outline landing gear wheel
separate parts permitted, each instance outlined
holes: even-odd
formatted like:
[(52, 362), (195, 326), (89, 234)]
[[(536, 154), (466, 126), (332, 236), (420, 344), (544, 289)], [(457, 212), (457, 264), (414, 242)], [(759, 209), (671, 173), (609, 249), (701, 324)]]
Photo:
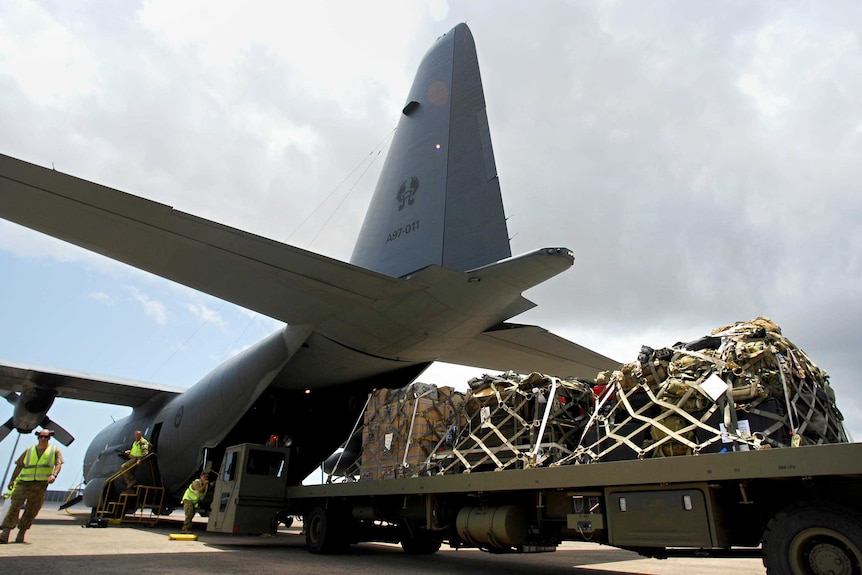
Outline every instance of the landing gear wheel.
[(347, 538), (343, 526), (346, 522), (340, 521), (333, 510), (328, 510), (322, 507), (315, 507), (306, 517), (304, 521), (307, 548), (313, 554), (330, 554), (344, 551), (348, 546)]
[(769, 575), (862, 575), (862, 524), (855, 513), (832, 504), (807, 502), (786, 509), (776, 514), (767, 526), (763, 539), (764, 564)]

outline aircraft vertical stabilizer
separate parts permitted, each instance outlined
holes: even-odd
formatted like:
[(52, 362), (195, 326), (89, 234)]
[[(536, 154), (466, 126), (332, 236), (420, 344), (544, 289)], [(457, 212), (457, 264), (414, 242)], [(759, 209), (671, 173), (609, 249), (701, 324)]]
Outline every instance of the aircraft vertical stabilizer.
[(401, 277), (433, 264), (460, 271), (474, 269), (511, 256), (503, 207), (494, 159), (474, 41), (467, 25), (461, 24), (439, 39), (424, 57), (413, 83), (351, 259), (351, 263), (396, 277)]

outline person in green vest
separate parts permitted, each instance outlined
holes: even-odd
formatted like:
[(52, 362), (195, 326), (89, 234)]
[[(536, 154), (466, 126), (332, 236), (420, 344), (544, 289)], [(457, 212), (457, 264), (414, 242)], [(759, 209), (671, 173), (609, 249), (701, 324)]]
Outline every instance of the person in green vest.
[(208, 486), (208, 474), (203, 471), (198, 479), (194, 480), (189, 486), (183, 496), (182, 501), (185, 514), (185, 519), (182, 530), (183, 533), (191, 533), (192, 521), (200, 503), (206, 495)]
[(125, 451), (125, 455), (129, 458), (121, 467), (124, 472), (123, 476), (126, 484), (126, 491), (131, 491), (135, 484), (135, 469), (138, 464), (150, 451), (150, 443), (143, 436), (141, 430), (135, 430), (134, 435), (135, 439), (130, 449)]
[[(50, 438), (54, 435), (53, 431), (42, 429), (36, 432), (38, 444), (26, 449), (16, 461), (16, 466), (8, 486), (11, 491), (10, 504), (0, 527), (0, 544), (8, 543), (11, 530), (17, 527), (18, 532), (15, 542), (24, 543), (25, 533), (31, 526), (34, 519), (43, 505), (47, 486), (55, 482), (63, 463), (63, 458), (59, 449), (49, 443)], [(26, 507), (19, 520), (20, 510), (26, 503)]]

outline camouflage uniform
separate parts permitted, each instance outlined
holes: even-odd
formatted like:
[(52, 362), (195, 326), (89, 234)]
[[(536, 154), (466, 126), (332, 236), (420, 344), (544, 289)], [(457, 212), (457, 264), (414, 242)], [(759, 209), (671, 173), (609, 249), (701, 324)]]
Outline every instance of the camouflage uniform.
[(136, 466), (145, 456), (149, 454), (150, 448), (150, 442), (142, 437), (133, 443), (129, 453), (129, 460), (123, 463), (120, 469), (124, 472), (123, 476), (128, 490), (135, 485), (135, 478)]
[[(45, 480), (31, 480), (16, 473), (17, 481), (10, 497), (9, 508), (0, 527), (3, 532), (3, 539), (8, 540), (9, 531), (17, 526), (19, 533), (18, 541), (23, 541), (23, 532), (30, 528), (34, 519), (42, 507), (49, 482)], [(61, 451), (53, 446), (49, 446), (54, 452), (54, 458), (53, 467), (61, 466), (63, 462)], [(23, 452), (16, 462), (16, 469), (19, 473), (24, 466), (25, 458), (32, 447)], [(26, 504), (23, 515), (19, 517), (20, 509)]]

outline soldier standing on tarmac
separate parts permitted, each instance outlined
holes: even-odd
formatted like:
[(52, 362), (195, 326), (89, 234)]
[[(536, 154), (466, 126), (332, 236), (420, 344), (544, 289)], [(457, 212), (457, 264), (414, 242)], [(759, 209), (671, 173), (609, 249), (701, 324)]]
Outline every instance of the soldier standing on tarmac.
[(201, 501), (207, 493), (208, 483), (208, 474), (204, 472), (195, 480), (190, 484), (182, 498), (182, 502), (185, 514), (185, 519), (182, 530), (183, 533), (191, 533), (192, 521)]
[[(49, 443), (50, 438), (54, 435), (53, 431), (42, 429), (36, 432), (38, 444), (24, 451), (18, 459), (9, 484), (10, 491), (14, 487), (10, 500), (9, 508), (0, 526), (0, 544), (8, 543), (11, 530), (18, 526), (18, 532), (15, 543), (24, 543), (25, 532), (31, 527), (33, 521), (43, 504), (48, 485), (54, 483), (63, 463), (63, 457), (59, 449)], [(26, 502), (26, 508), (19, 521), (20, 509)]]

